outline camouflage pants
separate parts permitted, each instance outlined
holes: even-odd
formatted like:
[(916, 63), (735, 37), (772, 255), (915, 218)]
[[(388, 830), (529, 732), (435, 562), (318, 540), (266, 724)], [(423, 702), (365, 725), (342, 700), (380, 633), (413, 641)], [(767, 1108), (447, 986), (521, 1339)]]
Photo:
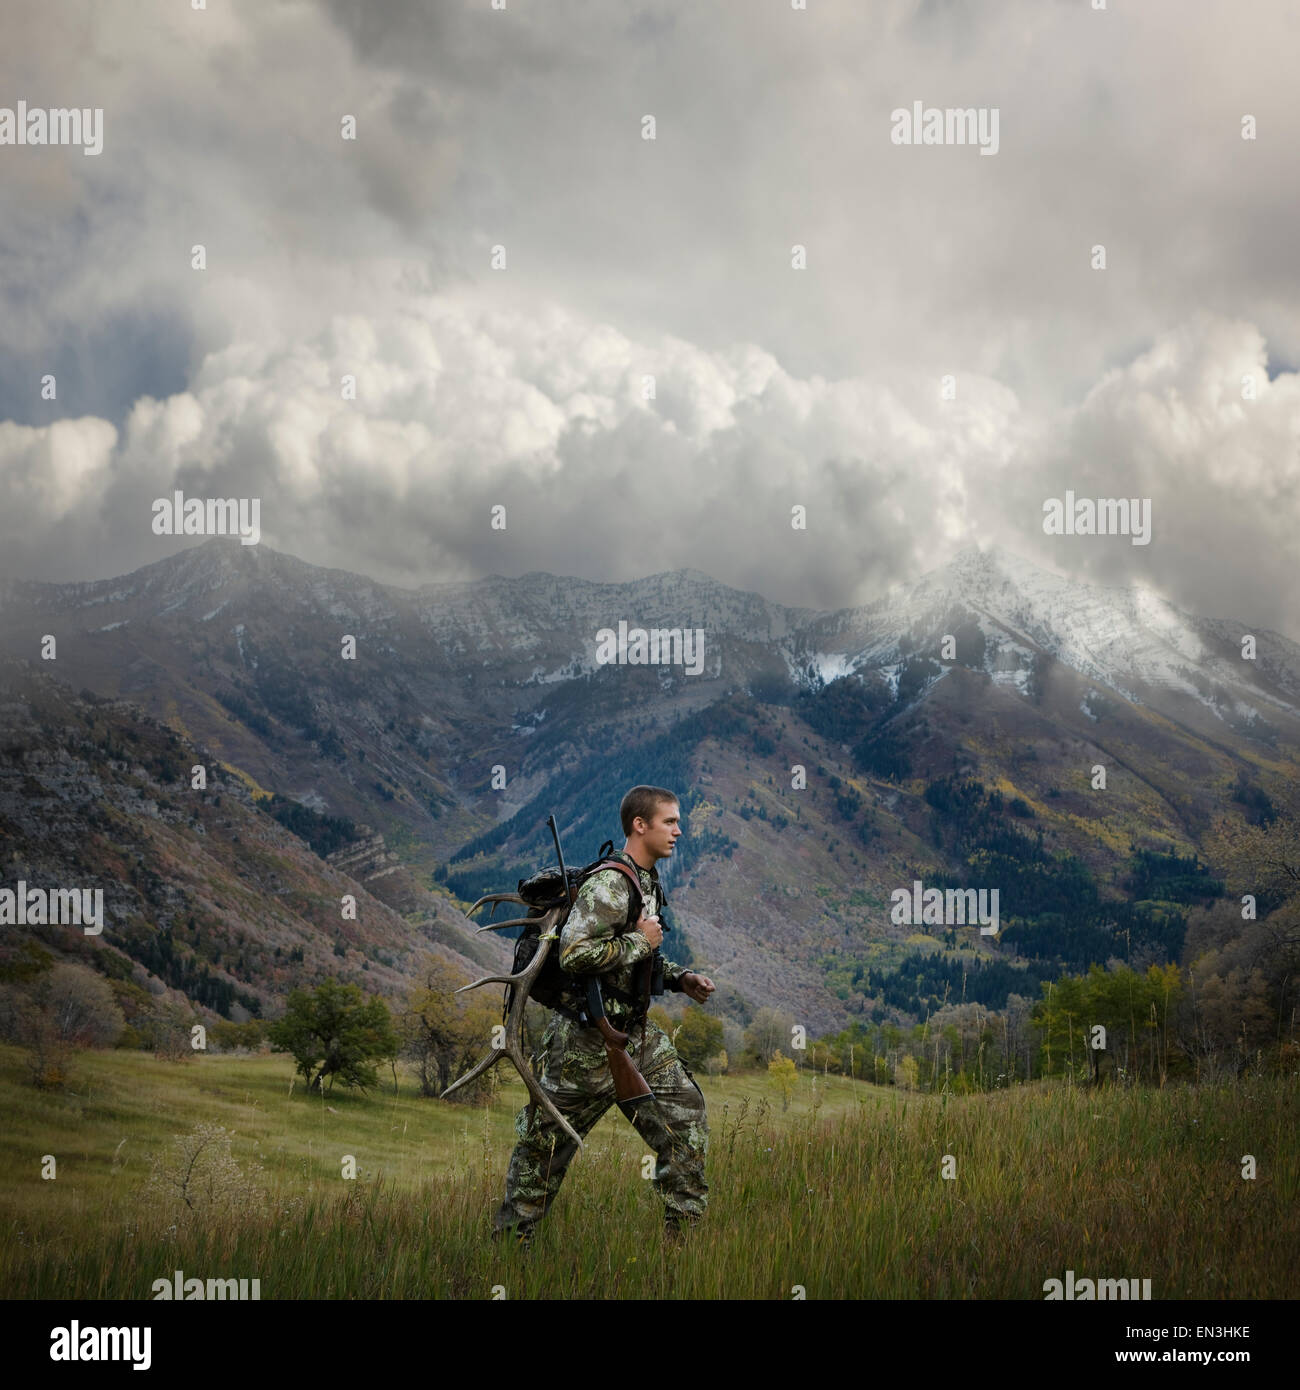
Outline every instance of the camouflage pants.
[[(657, 1158), (653, 1181), (670, 1224), (700, 1219), (707, 1208), (708, 1190), (704, 1172), (708, 1141), (706, 1106), (702, 1093), (660, 1027), (648, 1021), (629, 1030), (628, 1050), (655, 1095), (632, 1110), (632, 1124)], [(615, 1102), (613, 1083), (600, 1034), (555, 1014), (542, 1040), (544, 1067), (538, 1079), (560, 1112), (583, 1139)], [(492, 1223), (496, 1230), (537, 1224), (553, 1203), (578, 1146), (532, 1101), (516, 1117), (517, 1143), (510, 1158), (504, 1199)]]

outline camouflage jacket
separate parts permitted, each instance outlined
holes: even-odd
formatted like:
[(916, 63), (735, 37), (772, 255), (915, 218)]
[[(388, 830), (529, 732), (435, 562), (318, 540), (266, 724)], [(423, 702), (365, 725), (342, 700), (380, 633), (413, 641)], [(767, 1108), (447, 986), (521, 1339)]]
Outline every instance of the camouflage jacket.
[[(669, 1036), (647, 1019), (631, 1024), (629, 1005), (614, 997), (610, 986), (636, 998), (644, 987), (644, 972), (651, 970), (653, 950), (641, 933), (626, 928), (631, 890), (627, 879), (616, 870), (605, 870), (591, 876), (581, 887), (560, 936), (559, 949), (561, 967), (575, 976), (569, 1003), (577, 1010), (585, 1001), (585, 976), (593, 972), (600, 976), (607, 1016), (616, 1027), (629, 1033), (628, 1049), (642, 1074), (648, 1076), (678, 1060)], [(553, 1011), (541, 1041), (540, 1056), (534, 1059), (542, 1085), (556, 1094), (573, 1098), (612, 1094), (613, 1082), (602, 1037), (595, 1027), (585, 1027), (564, 1013)], [(642, 912), (647, 916), (657, 916), (663, 903), (656, 870), (642, 868), (626, 854), (614, 853), (637, 871), (643, 894)], [(664, 988), (679, 991), (688, 968), (664, 959)]]
[[(594, 972), (600, 976), (607, 1016), (612, 1024), (621, 1027), (631, 1015), (631, 1006), (613, 995), (614, 990), (635, 998), (643, 998), (654, 951), (643, 934), (631, 928), (625, 931), (632, 887), (618, 870), (606, 869), (592, 875), (584, 883), (562, 929), (559, 946), (561, 968), (577, 976), (575, 994), (585, 989), (584, 977)], [(641, 868), (629, 855), (616, 850), (613, 855), (636, 870), (643, 891), (643, 916), (657, 917), (663, 902), (657, 870)], [(680, 991), (688, 968), (663, 958), (665, 990)]]

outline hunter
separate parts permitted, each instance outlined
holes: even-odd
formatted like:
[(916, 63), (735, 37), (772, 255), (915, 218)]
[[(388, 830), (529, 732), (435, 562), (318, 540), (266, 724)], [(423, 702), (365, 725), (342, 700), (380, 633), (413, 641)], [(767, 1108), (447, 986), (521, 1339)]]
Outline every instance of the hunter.
[[(671, 856), (681, 832), (679, 804), (672, 792), (657, 787), (636, 786), (623, 797), (619, 813), (627, 844), (617, 856), (635, 869), (643, 894), (640, 919), (627, 931), (632, 885), (618, 869), (602, 869), (584, 881), (562, 930), (559, 945), (561, 969), (576, 976), (572, 1007), (554, 1010), (540, 1046), (544, 1066), (538, 1081), (583, 1140), (615, 1100), (614, 1085), (602, 1035), (581, 1018), (582, 977), (594, 972), (599, 976), (607, 1019), (630, 1037), (626, 1049), (655, 1096), (636, 1108), (631, 1121), (657, 1158), (654, 1185), (665, 1206), (665, 1233), (671, 1240), (701, 1219), (708, 1205), (705, 1174), (708, 1134), (705, 1098), (666, 1034), (647, 1017), (653, 969), (663, 934), (658, 914), (665, 901), (655, 863)], [(517, 1144), (509, 1162), (504, 1199), (494, 1219), (494, 1239), (509, 1231), (525, 1246), (556, 1196), (578, 1146), (532, 1101), (516, 1117)], [(663, 959), (662, 985), (703, 1004), (716, 989), (710, 978)]]

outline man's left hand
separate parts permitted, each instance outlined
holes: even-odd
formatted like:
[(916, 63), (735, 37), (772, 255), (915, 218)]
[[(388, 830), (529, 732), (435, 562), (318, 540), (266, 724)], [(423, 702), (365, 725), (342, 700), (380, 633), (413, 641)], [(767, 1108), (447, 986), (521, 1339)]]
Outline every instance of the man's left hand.
[(715, 985), (707, 976), (694, 972), (688, 972), (682, 978), (682, 991), (694, 1000), (703, 1004), (715, 990)]

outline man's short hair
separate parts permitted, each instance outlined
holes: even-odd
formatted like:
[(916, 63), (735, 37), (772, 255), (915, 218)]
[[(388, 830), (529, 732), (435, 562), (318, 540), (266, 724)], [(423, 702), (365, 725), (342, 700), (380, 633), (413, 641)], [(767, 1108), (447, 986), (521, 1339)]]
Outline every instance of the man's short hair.
[(679, 803), (675, 794), (665, 788), (643, 785), (639, 785), (628, 791), (622, 801), (620, 808), (620, 818), (624, 834), (631, 835), (634, 820), (639, 817), (651, 822), (658, 806), (664, 803)]

